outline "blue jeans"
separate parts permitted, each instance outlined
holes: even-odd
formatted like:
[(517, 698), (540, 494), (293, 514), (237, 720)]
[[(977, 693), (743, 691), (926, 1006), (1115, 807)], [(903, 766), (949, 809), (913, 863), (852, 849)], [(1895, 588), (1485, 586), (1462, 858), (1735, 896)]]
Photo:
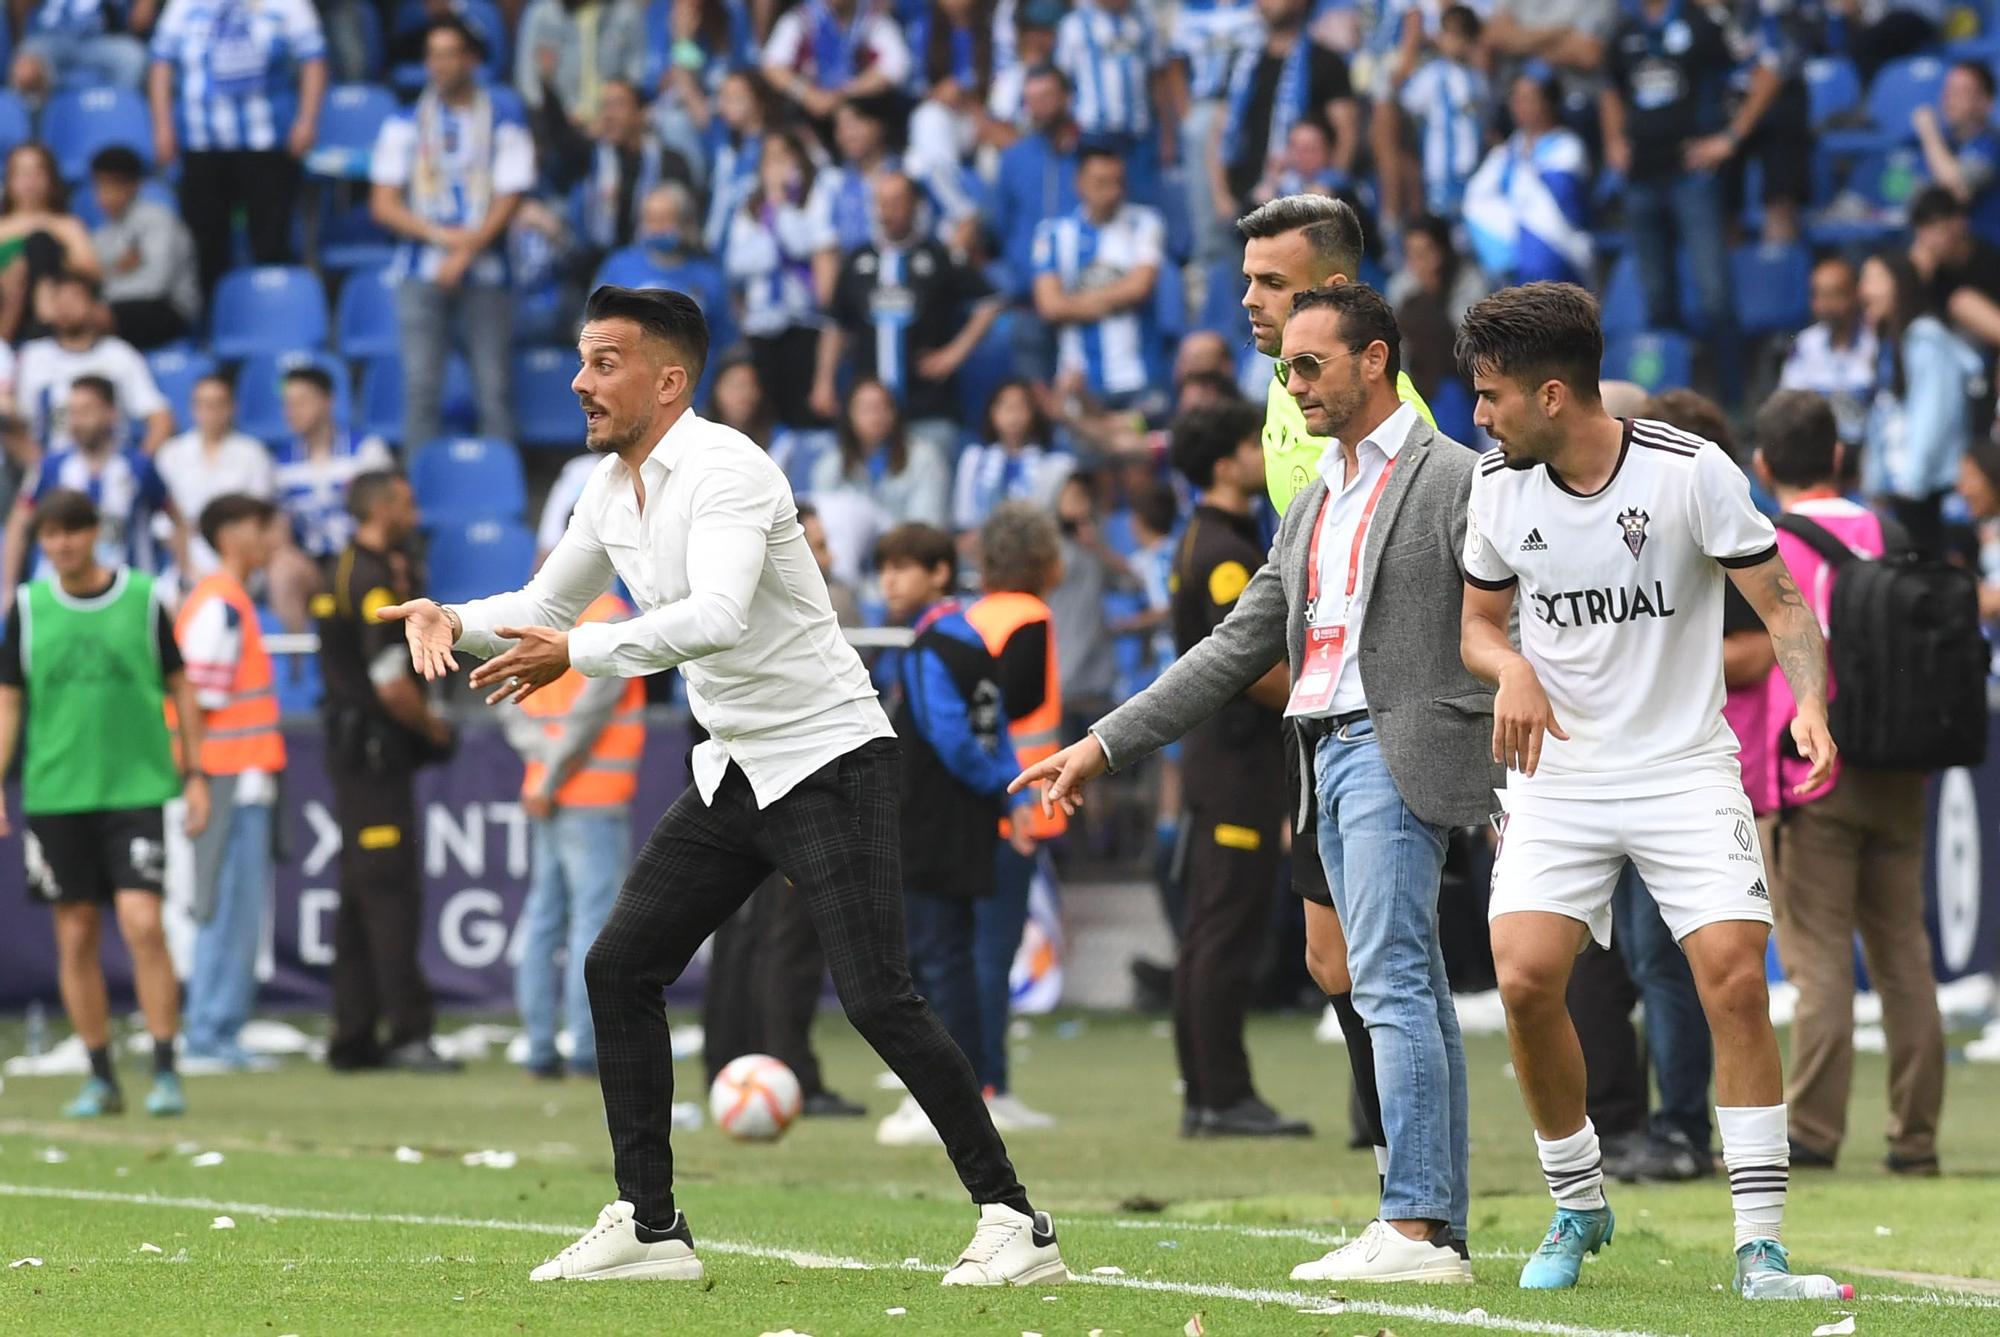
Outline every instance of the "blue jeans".
[(1008, 843), (999, 842), (996, 855), (996, 886), (994, 895), (975, 901), (974, 973), (976, 980), (980, 1042), (977, 1053), (967, 1052), (981, 1085), (1003, 1095), (1009, 1090), (1007, 1035), (1011, 999), (1010, 972), (1023, 936), (1035, 867), (1034, 860), (1022, 857)]
[(1463, 1046), (1440, 945), (1436, 918), (1447, 832), (1422, 822), (1405, 805), (1382, 756), (1371, 721), (1362, 720), (1319, 743), (1315, 759), (1319, 848), (1337, 913), (1347, 934), (1353, 1004), (1370, 1030), (1389, 1158), (1379, 1212), (1384, 1220), (1445, 1220), (1464, 1237), (1469, 1209), (1467, 1080)]
[(219, 870), (214, 914), (197, 929), (192, 970), (187, 985), (183, 1027), (189, 1055), (221, 1057), (236, 1046), (240, 1029), (248, 1021), (256, 991), (255, 971), (266, 903), (272, 886), (271, 804), (237, 804), (219, 818), (229, 823)]
[(1710, 1086), (1713, 1062), (1712, 1040), (1690, 968), (1635, 869), (1629, 863), (1613, 894), (1613, 937), (1645, 1008), (1645, 1037), (1659, 1097), (1652, 1119), (1655, 1130), (1681, 1132), (1699, 1152), (1711, 1147)]
[(33, 33), (22, 40), (20, 54), (35, 57), (48, 72), (51, 85), (62, 88), (85, 88), (108, 84), (137, 90), (144, 80), (149, 58), (144, 44), (130, 35), (119, 33), (80, 35), (56, 30)]
[(1725, 237), (1725, 211), (1721, 184), (1715, 172), (1682, 172), (1663, 177), (1628, 181), (1625, 196), (1626, 218), (1643, 285), (1648, 327), (1655, 329), (1686, 329), (1693, 312), (1679, 312), (1676, 241), (1687, 250), (1703, 330), (1728, 394), (1733, 398), (1732, 385), (1740, 386), (1741, 372), (1735, 353), (1737, 338), (1729, 257)]
[[(572, 1034), (571, 1065), (585, 1068), (596, 1064), (595, 1034), (584, 978), (584, 958), (612, 908), (632, 855), (629, 818), (625, 809), (558, 809), (549, 820), (532, 823), (530, 886), (523, 909), (522, 954), (516, 973), (516, 998), (529, 1043), (528, 1065), (542, 1068), (557, 1063), (556, 1036), (559, 1009)], [(566, 958), (559, 972), (557, 957), (566, 950)]]
[(976, 908), (982, 901), (964, 897), (933, 895), (915, 890), (905, 890), (909, 966), (919, 994), (929, 1003), (968, 1060), (976, 1063), (984, 1047), (979, 992), (974, 963)]

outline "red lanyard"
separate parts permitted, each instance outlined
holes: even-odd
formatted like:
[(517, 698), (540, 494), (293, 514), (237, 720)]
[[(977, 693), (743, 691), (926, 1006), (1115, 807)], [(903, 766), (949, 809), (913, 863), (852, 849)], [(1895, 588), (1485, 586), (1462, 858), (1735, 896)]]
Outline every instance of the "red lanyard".
[[(1350, 602), (1356, 588), (1368, 528), (1377, 505), (1383, 495), (1399, 456), (1390, 456), (1365, 502), (1352, 542), (1347, 572), (1345, 594)], [(1317, 620), (1321, 581), (1320, 548), (1327, 513), (1336, 498), (1330, 487), (1315, 518), (1309, 552), (1309, 566), (1306, 598), (1309, 622)], [(1332, 634), (1312, 624), (1309, 629), (1311, 635), (1320, 636)]]

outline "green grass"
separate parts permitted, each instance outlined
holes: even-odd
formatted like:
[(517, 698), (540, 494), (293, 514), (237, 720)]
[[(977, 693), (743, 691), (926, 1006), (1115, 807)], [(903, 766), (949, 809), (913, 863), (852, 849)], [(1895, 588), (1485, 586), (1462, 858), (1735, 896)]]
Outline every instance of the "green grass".
[[(1618, 1238), (1571, 1294), (1520, 1293), (1513, 1280), (1550, 1213), (1500, 1041), (1472, 1041), (1475, 1286), (1350, 1288), (1343, 1314), (1298, 1314), (1332, 1301), (1330, 1289), (1291, 1284), (1288, 1271), (1373, 1215), (1375, 1183), (1369, 1156), (1344, 1150), (1344, 1058), (1312, 1042), (1305, 1019), (1261, 1019), (1252, 1032), (1260, 1086), (1282, 1109), (1312, 1113), (1322, 1135), (1304, 1144), (1187, 1143), (1177, 1139), (1172, 1046), (1154, 1022), (1087, 1017), (1074, 1027), (1040, 1021), (1019, 1048), (1017, 1083), (1025, 1100), (1063, 1116), (1057, 1132), (1014, 1137), (1011, 1150), (1036, 1202), (1055, 1211), (1067, 1261), (1085, 1284), (1002, 1293), (940, 1290), (936, 1276), (969, 1235), (973, 1218), (941, 1153), (875, 1147), (871, 1122), (803, 1124), (775, 1146), (735, 1145), (711, 1129), (677, 1138), (680, 1194), (708, 1263), (704, 1284), (529, 1285), (527, 1271), (588, 1225), (611, 1191), (601, 1108), (594, 1086), (534, 1084), (496, 1061), (458, 1078), (334, 1077), (300, 1063), (272, 1075), (189, 1080), (192, 1114), (172, 1124), (133, 1114), (85, 1127), (58, 1119), (75, 1079), (10, 1079), (0, 1097), (0, 1263), (37, 1255), (45, 1266), (0, 1271), (0, 1333), (463, 1333), (856, 1334), (1179, 1333), (1197, 1312), (1209, 1334), (1461, 1334), (1506, 1323), (1568, 1325), (1529, 1330), (1695, 1334), (1805, 1334), (1851, 1310), (1863, 1335), (2000, 1333), (2000, 1067), (1953, 1066), (1941, 1148), (1951, 1177), (1926, 1183), (1891, 1180), (1877, 1168), (1883, 1112), (1881, 1059), (1860, 1058), (1847, 1163), (1838, 1173), (1796, 1177), (1786, 1238), (1801, 1266), (1846, 1274), (1863, 1297), (1849, 1305), (1747, 1306), (1722, 1290), (1730, 1269), (1727, 1193), (1719, 1179), (1687, 1187), (1614, 1188)], [(819, 1027), (830, 1080), (881, 1115), (894, 1101), (869, 1087), (881, 1064), (834, 1018)], [(491, 1146), (520, 1154), (513, 1170), (465, 1167), (460, 1154)], [(1860, 1267), (1960, 1279), (1917, 1287), (1853, 1271)], [(195, 1169), (188, 1147), (225, 1152), (222, 1165)], [(392, 1152), (404, 1143), (426, 1151), (422, 1165), (398, 1164)], [(128, 1098), (143, 1095), (143, 1069), (127, 1069)], [(18, 1029), (0, 1033), (0, 1053), (17, 1050)], [(209, 1228), (222, 1212), (236, 1218), (233, 1232)]]

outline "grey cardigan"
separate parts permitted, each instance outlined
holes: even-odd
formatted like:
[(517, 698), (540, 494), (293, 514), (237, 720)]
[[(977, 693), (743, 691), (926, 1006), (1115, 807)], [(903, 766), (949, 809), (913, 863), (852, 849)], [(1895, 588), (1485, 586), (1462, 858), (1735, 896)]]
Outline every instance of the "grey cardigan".
[[(1419, 421), (1412, 429), (1369, 529), (1363, 560), (1368, 597), (1358, 648), (1363, 688), (1385, 761), (1405, 804), (1426, 824), (1454, 827), (1481, 824), (1495, 809), (1494, 791), (1504, 775), (1491, 758), (1493, 692), (1464, 668), (1460, 657), (1461, 565), (1471, 482), (1478, 455)], [(1318, 478), (1289, 507), (1267, 564), (1260, 569), (1223, 623), (1150, 686), (1092, 726), (1114, 768), (1126, 767), (1182, 736), (1262, 676), (1283, 653), (1295, 678), (1303, 658), (1306, 573), (1312, 528), (1327, 488)], [(1301, 817), (1310, 810), (1313, 767), (1302, 751)]]

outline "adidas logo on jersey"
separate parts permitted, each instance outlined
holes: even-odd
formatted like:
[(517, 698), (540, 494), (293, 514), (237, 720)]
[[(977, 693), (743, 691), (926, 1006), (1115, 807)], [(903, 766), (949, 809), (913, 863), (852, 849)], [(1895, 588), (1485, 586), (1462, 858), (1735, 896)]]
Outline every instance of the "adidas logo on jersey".
[(1526, 552), (1538, 552), (1547, 550), (1548, 545), (1543, 539), (1538, 528), (1533, 528), (1520, 545), (1519, 551)]
[(1756, 878), (1752, 883), (1747, 893), (1750, 897), (1768, 902), (1770, 897), (1763, 878)]

